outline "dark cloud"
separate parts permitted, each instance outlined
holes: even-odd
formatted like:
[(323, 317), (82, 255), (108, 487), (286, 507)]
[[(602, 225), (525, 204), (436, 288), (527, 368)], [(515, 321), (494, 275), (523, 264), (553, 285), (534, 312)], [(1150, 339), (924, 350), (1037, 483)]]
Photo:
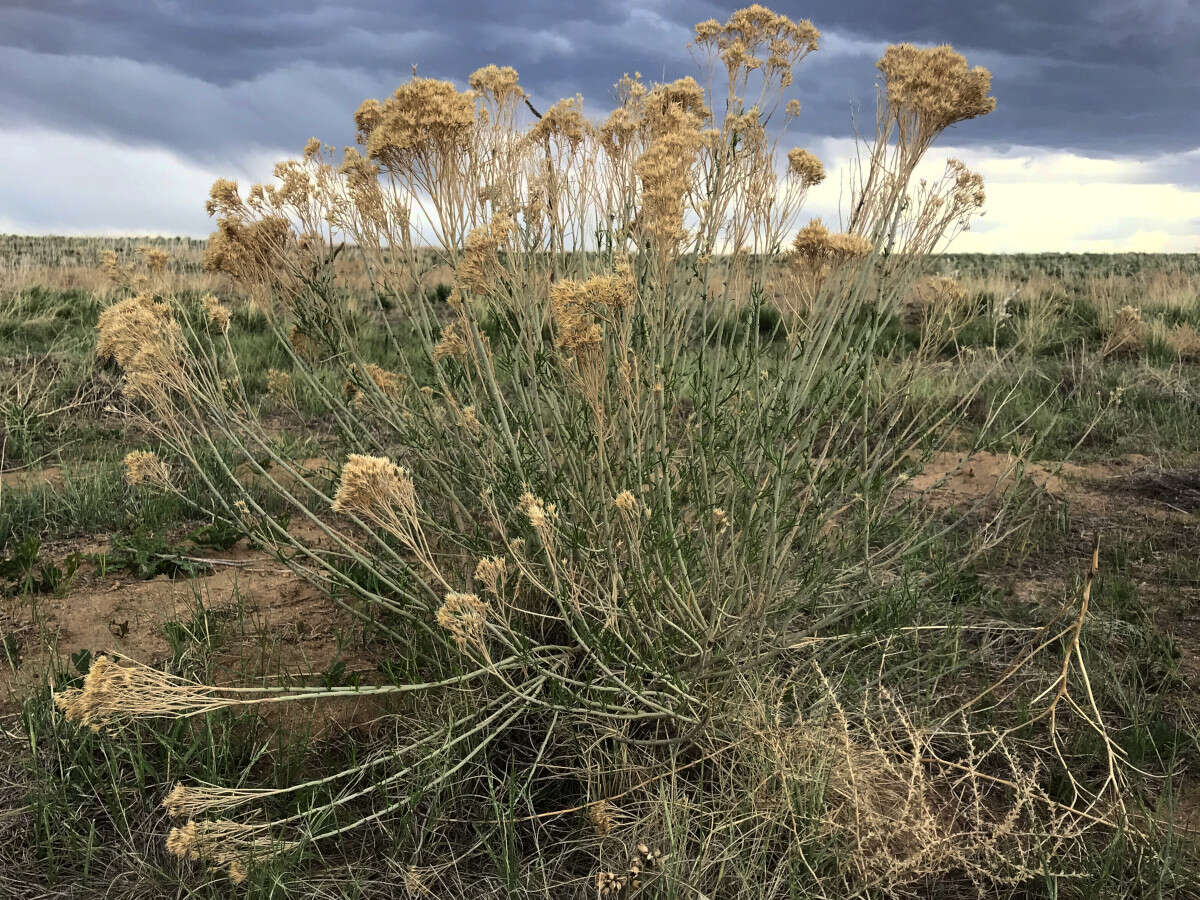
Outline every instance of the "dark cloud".
[[(297, 148), (313, 133), (337, 144), (351, 139), (350, 114), (364, 97), (388, 94), (417, 64), (422, 74), (461, 80), (477, 65), (492, 62), (517, 66), (527, 87), (542, 104), (580, 91), (597, 112), (609, 104), (612, 83), (625, 71), (641, 70), (650, 80), (690, 73), (695, 69), (685, 45), (696, 20), (726, 16), (736, 5), (660, 0), (585, 3), (357, 0), (316, 4), (257, 0), (156, 0), (8, 0), (0, 10), (0, 113), (9, 123), (43, 126), (135, 144), (155, 144), (208, 164), (235, 159), (251, 148)], [(874, 61), (886, 41), (950, 42), (994, 71), (995, 114), (959, 127), (948, 139), (957, 144), (1039, 146), (1096, 155), (1148, 155), (1188, 150), (1200, 143), (1194, 124), (1200, 93), (1192, 68), (1200, 57), (1200, 5), (1191, 0), (1158, 0), (1137, 4), (1116, 0), (1022, 0), (1016, 2), (808, 0), (774, 4), (780, 12), (811, 18), (827, 35), (823, 48), (798, 71), (795, 92), (807, 110), (799, 125), (811, 136), (846, 136), (853, 106), (873, 103)]]

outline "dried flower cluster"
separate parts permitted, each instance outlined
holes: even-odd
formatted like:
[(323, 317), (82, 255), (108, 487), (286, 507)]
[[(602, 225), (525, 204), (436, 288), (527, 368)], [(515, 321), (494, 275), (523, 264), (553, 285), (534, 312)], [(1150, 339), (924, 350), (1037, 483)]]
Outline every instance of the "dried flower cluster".
[(416, 507), (414, 483), (408, 471), (385, 458), (355, 454), (351, 454), (342, 468), (341, 475), (332, 506), (335, 512), (353, 513), (373, 518), (387, 518), (397, 513), (412, 515)]
[(507, 567), (506, 559), (501, 556), (493, 556), (479, 559), (474, 572), (474, 578), (483, 585), (485, 591), (498, 597), (502, 590)]
[(443, 328), (441, 336), (433, 351), (433, 360), (438, 361), (450, 358), (462, 361), (466, 359), (469, 351), (468, 339), (465, 333), (467, 327), (462, 320), (456, 320), (449, 323)]
[(148, 486), (160, 489), (165, 489), (169, 487), (170, 481), (169, 473), (166, 466), (155, 453), (147, 451), (133, 451), (124, 456), (125, 482), (132, 486)]
[(799, 178), (804, 187), (808, 187), (820, 184), (826, 177), (824, 167), (819, 158), (807, 150), (800, 148), (792, 148), (787, 155), (788, 160), (789, 172)]
[(947, 44), (922, 50), (909, 43), (889, 46), (876, 66), (884, 76), (887, 101), (893, 115), (903, 123), (903, 127), (915, 127), (917, 133), (932, 136), (957, 122), (988, 114), (995, 109), (995, 98), (987, 96), (991, 86), (991, 75), (984, 67), (969, 68), (964, 57)]
[(156, 402), (164, 399), (166, 391), (177, 383), (180, 370), (181, 331), (167, 304), (157, 301), (151, 294), (140, 294), (111, 305), (100, 314), (97, 325), (96, 356), (114, 360), (125, 373), (124, 391), (127, 396)]
[(394, 399), (399, 396), (405, 378), (402, 374), (385, 369), (374, 363), (366, 363), (360, 370), (358, 364), (351, 364), (347, 371), (348, 377), (343, 387), (344, 393), (350, 396), (353, 402), (360, 405), (365, 402), (365, 396), (360, 385), (364, 375), (385, 397)]
[(510, 66), (500, 67), (492, 64), (478, 69), (469, 76), (468, 83), (473, 90), (489, 97), (497, 104), (501, 104), (513, 98), (525, 98), (525, 93), (518, 83), (518, 72)]
[(597, 317), (628, 308), (632, 303), (635, 289), (627, 265), (613, 275), (596, 275), (583, 282), (565, 279), (554, 284), (549, 295), (555, 329), (555, 338), (558, 345), (565, 350), (578, 356), (599, 347), (603, 340), (603, 329)]
[(120, 664), (108, 656), (99, 656), (92, 662), (82, 688), (71, 688), (57, 694), (54, 699), (55, 704), (68, 720), (96, 731), (146, 716), (186, 717), (244, 702), (224, 696), (214, 688), (171, 675), (132, 661)]
[(969, 217), (983, 208), (986, 198), (982, 175), (972, 171), (960, 160), (951, 158), (947, 162), (947, 171), (953, 182), (953, 186), (950, 196), (956, 218)]
[(631, 891), (640, 889), (646, 877), (662, 866), (667, 856), (657, 849), (651, 849), (646, 843), (638, 843), (626, 872), (620, 874), (610, 871), (602, 871), (597, 874), (597, 892), (599, 897), (616, 897)]
[(436, 612), (436, 620), (439, 626), (449, 632), (455, 643), (462, 651), (471, 648), (483, 649), (483, 634), (488, 615), (488, 604), (480, 599), (477, 595), (468, 593), (447, 593), (443, 603)]
[(392, 171), (401, 172), (430, 166), (436, 157), (443, 157), (467, 146), (475, 123), (475, 107), (472, 95), (458, 91), (451, 82), (424, 78), (415, 78), (400, 87), (382, 104), (375, 100), (365, 100), (354, 115), (359, 143), (365, 146), (367, 158), (381, 163)]
[(641, 183), (641, 207), (638, 214), (639, 232), (662, 260), (670, 260), (678, 254), (688, 235), (684, 225), (686, 195), (692, 184), (692, 171), (703, 143), (701, 128), (708, 115), (702, 91), (693, 79), (688, 77), (652, 90), (646, 95), (644, 127), (651, 138), (650, 144), (637, 160), (634, 170)]
[(202, 297), (201, 302), (211, 328), (218, 333), (224, 333), (228, 331), (231, 319), (231, 312), (226, 306), (222, 305), (216, 296), (210, 294)]
[(234, 789), (204, 785), (187, 785), (178, 782), (162, 800), (162, 805), (172, 818), (192, 818), (210, 813), (222, 814), (249, 803), (284, 792), (287, 789)]
[(553, 139), (559, 140), (570, 150), (575, 151), (591, 133), (592, 127), (582, 113), (582, 97), (563, 98), (546, 110), (530, 130), (527, 137), (530, 142), (545, 145)]
[[(291, 240), (291, 223), (283, 216), (273, 215), (251, 220), (233, 214), (218, 220), (218, 229), (210, 236), (204, 262), (206, 270), (227, 274), (237, 281), (251, 285), (261, 283), (270, 284), (278, 278), (278, 266), (286, 256)], [(214, 185), (213, 192), (218, 194), (218, 185)], [(210, 206), (219, 207), (210, 200)]]
[(149, 340), (156, 343), (164, 333), (175, 333), (177, 328), (167, 304), (157, 300), (152, 294), (142, 293), (109, 306), (100, 313), (97, 324), (96, 356), (102, 359), (111, 359), (124, 369), (128, 369)]
[[(165, 273), (169, 260), (169, 254), (164, 249), (144, 246), (136, 248), (137, 260), (122, 265), (115, 250), (105, 250), (102, 256), (101, 266), (107, 278), (118, 287), (135, 290), (144, 290), (149, 286), (153, 277), (161, 276)], [(141, 262), (141, 271), (137, 263)]]
[(547, 504), (541, 499), (526, 491), (519, 499), (518, 507), (520, 511), (524, 513), (532, 526), (540, 533), (549, 529), (557, 515), (556, 504)]
[(469, 232), (464, 245), (462, 258), (455, 270), (456, 278), (460, 286), (481, 295), (485, 295), (504, 271), (497, 254), (516, 229), (517, 223), (509, 216), (498, 216), (485, 226), (481, 226)]
[(272, 368), (267, 371), (267, 389), (270, 396), (278, 401), (286, 399), (292, 387), (292, 380), (291, 375), (287, 372)]
[(602, 799), (591, 803), (587, 806), (587, 818), (597, 836), (608, 836), (616, 826), (616, 817), (613, 806), (607, 801)]
[(808, 19), (796, 22), (761, 5), (756, 4), (733, 13), (724, 25), (712, 18), (695, 26), (695, 45), (714, 49), (726, 66), (731, 81), (735, 81), (740, 73), (761, 70), (766, 78), (778, 80), (783, 88), (791, 84), (793, 68), (805, 55), (818, 49), (820, 33)]
[(796, 262), (808, 267), (834, 269), (852, 261), (868, 256), (874, 248), (871, 242), (862, 236), (848, 233), (831, 233), (817, 217), (799, 231), (792, 244)]
[(1166, 337), (1166, 342), (1171, 351), (1182, 360), (1194, 361), (1200, 359), (1200, 332), (1188, 322), (1182, 322), (1175, 325)]
[(237, 885), (248, 877), (247, 865), (255, 858), (263, 858), (296, 847), (296, 842), (281, 842), (270, 837), (263, 827), (224, 820), (190, 820), (183, 825), (173, 827), (168, 835), (166, 846), (169, 853), (182, 859), (207, 862), (225, 867), (230, 880)]
[(623, 490), (614, 499), (613, 504), (620, 512), (631, 515), (636, 513), (639, 505), (637, 498), (630, 490)]
[(1104, 355), (1119, 354), (1130, 354), (1140, 352), (1145, 343), (1147, 327), (1139, 308), (1127, 305), (1117, 310), (1109, 327), (1107, 338), (1102, 351)]
[(136, 251), (148, 271), (152, 274), (159, 275), (165, 272), (169, 261), (169, 254), (165, 249), (150, 247), (138, 247)]
[(715, 528), (718, 533), (725, 530), (729, 525), (729, 517), (727, 512), (721, 507), (714, 507), (712, 510), (712, 521)]
[(123, 266), (119, 260), (118, 254), (113, 250), (105, 250), (102, 257), (102, 270), (113, 284), (119, 286), (128, 286), (136, 268), (131, 264)]

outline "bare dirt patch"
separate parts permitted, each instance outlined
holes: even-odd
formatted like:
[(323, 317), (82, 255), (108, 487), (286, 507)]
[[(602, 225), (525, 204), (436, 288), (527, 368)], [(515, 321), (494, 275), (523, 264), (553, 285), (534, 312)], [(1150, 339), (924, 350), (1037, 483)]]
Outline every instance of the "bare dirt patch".
[[(1179, 650), (1179, 672), (1188, 685), (1200, 687), (1200, 568), (1196, 564), (1196, 549), (1200, 547), (1200, 471), (1193, 469), (1163, 469), (1147, 456), (1133, 454), (1091, 463), (1022, 463), (1014, 457), (987, 453), (967, 454), (946, 452), (933, 455), (921, 472), (911, 478), (906, 490), (937, 509), (959, 509), (996, 498), (1012, 488), (1020, 477), (1028, 478), (1054, 502), (1065, 504), (1069, 533), (1054, 537), (1041, 536), (1026, 548), (1030, 554), (1018, 564), (983, 573), (990, 582), (1005, 588), (1018, 606), (1059, 605), (1069, 596), (1099, 534), (1103, 550), (1119, 552), (1125, 561), (1121, 574), (1135, 584), (1140, 601)], [(1102, 576), (1112, 572), (1102, 564)]]
[(17, 469), (5, 471), (0, 471), (0, 489), (25, 489), (42, 486), (61, 487), (65, 482), (65, 474), (62, 468), (58, 466), (51, 466), (43, 468)]
[[(10, 636), (21, 659), (15, 671), (8, 663), (0, 667), (0, 706), (15, 707), (22, 693), (44, 676), (54, 658), (69, 666), (72, 654), (115, 652), (155, 665), (171, 654), (167, 627), (193, 631), (219, 626), (223, 637), (216, 660), (232, 681), (260, 677), (277, 677), (282, 671), (303, 679), (324, 672), (337, 660), (352, 670), (358, 661), (342, 637), (349, 632), (348, 616), (321, 592), (276, 559), (241, 542), (210, 561), (207, 572), (194, 577), (161, 575), (149, 580), (101, 573), (88, 563), (65, 593), (5, 598), (0, 609), (0, 630)], [(82, 554), (104, 550), (103, 542), (78, 542), (73, 549)], [(356, 713), (350, 709), (331, 710), (343, 726)]]
[(918, 473), (909, 480), (907, 489), (937, 506), (953, 506), (998, 496), (1013, 487), (1020, 478), (1027, 478), (1053, 498), (1067, 501), (1077, 510), (1090, 513), (1137, 508), (1140, 514), (1158, 517), (1180, 515), (1189, 516), (1200, 511), (1200, 470), (1181, 469), (1165, 470), (1155, 466), (1149, 457), (1137, 454), (1087, 464), (1027, 462), (1011, 455), (982, 452), (971, 454), (943, 451), (934, 454)]
[(923, 494), (939, 505), (953, 505), (958, 502), (976, 500), (1000, 494), (1012, 487), (1022, 475), (1029, 478), (1053, 495), (1061, 495), (1063, 491), (1063, 478), (1051, 468), (1039, 464), (1023, 463), (1018, 457), (983, 452), (972, 454), (943, 451), (933, 454), (922, 470), (909, 480), (908, 489), (913, 492)]

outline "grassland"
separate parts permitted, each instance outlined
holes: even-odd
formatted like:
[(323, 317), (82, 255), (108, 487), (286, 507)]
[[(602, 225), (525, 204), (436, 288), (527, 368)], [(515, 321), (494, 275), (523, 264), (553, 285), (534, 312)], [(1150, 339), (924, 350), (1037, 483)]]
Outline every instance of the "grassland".
[[(351, 686), (380, 677), (369, 633), (329, 594), (297, 575), (273, 549), (202, 513), (205, 493), (193, 483), (194, 497), (153, 494), (125, 484), (122, 460), (130, 448), (155, 447), (119, 409), (119, 372), (94, 356), (96, 319), (114, 294), (100, 267), (102, 253), (155, 242), (0, 238), (0, 588), (3, 592), (0, 766), (0, 894), (15, 897), (227, 896), (228, 882), (164, 853), (162, 797), (181, 775), (211, 784), (277, 787), (335, 772), (396, 739), (386, 705), (367, 697), (306, 712), (234, 709), (156, 726), (133, 724), (119, 743), (80, 731), (54, 713), (50, 692), (76, 684), (99, 653), (114, 651), (221, 683)], [(1070, 868), (1013, 885), (1011, 896), (1079, 897), (1194, 896), (1200, 808), (1200, 724), (1195, 690), (1200, 669), (1200, 372), (1200, 257), (1038, 255), (1018, 257), (946, 256), (938, 270), (957, 275), (979, 313), (911, 388), (951, 405), (975, 358), (987, 382), (964, 399), (952, 442), (925, 461), (910, 483), (949, 523), (941, 545), (928, 550), (925, 595), (896, 601), (885, 619), (855, 627), (921, 644), (919, 686), (965, 678), (965, 655), (1002, 668), (1014, 649), (1080, 594), (1094, 541), (1099, 540), (1099, 564), (1080, 638), (1097, 703), (1136, 780), (1123, 788), (1151, 840), (1110, 831)], [(401, 816), (255, 869), (248, 895), (353, 897), (437, 894), (440, 875), (406, 850), (423, 827), (421, 816)], [(336, 482), (337, 429), (319, 405), (268, 383), (292, 362), (262, 312), (242, 304), (228, 333), (246, 393), (276, 440), (274, 452), (316, 483)], [(986, 522), (987, 497), (1020, 483), (1031, 515), (962, 571), (937, 567)], [(168, 241), (170, 291), (190, 302), (225, 285), (201, 270), (202, 244)], [(528, 834), (476, 827), (498, 879), (519, 895)], [(1066, 730), (1064, 755), (1085, 771), (1103, 755), (1094, 733), (1076, 720)], [(900, 314), (890, 323), (881, 368), (919, 343), (918, 330)], [(383, 348), (387, 313), (361, 312), (357, 323), (363, 346)], [(1112, 340), (1123, 306), (1139, 308), (1142, 325), (1124, 346)], [(956, 896), (961, 888), (925, 879), (907, 889), (920, 896)], [(301, 535), (312, 523), (286, 521), (286, 510), (263, 484), (260, 502)], [(483, 820), (510, 809), (495, 796), (477, 799)], [(719, 340), (737, 340), (747, 321), (734, 311)], [(953, 632), (921, 631), (934, 607)], [(541, 793), (546, 804), (574, 805), (566, 789)], [(750, 326), (771, 334), (772, 312), (764, 306)], [(1026, 455), (1021, 473), (1011, 472), (1012, 453)], [(439, 272), (431, 266), (428, 290), (437, 296)]]

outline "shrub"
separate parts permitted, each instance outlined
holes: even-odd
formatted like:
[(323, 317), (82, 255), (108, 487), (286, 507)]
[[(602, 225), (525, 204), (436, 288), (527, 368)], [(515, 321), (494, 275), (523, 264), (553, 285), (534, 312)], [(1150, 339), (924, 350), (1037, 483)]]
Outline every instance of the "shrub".
[[(225, 708), (381, 694), (411, 740), (319, 781), (271, 791), (179, 784), (164, 802), (184, 822), (171, 832), (168, 849), (245, 877), (255, 861), (402, 815), (425, 823), (406, 848), (414, 878), (448, 896), (483, 896), (513, 884), (557, 896), (624, 893), (653, 879), (667, 895), (785, 897), (799, 881), (828, 896), (896, 890), (932, 875), (975, 883), (1019, 881), (1071, 857), (1113, 784), (1103, 780), (1064, 804), (1045, 793), (1045, 769), (1063, 764), (1055, 744), (1020, 741), (964, 686), (951, 690), (926, 671), (929, 649), (897, 629), (946, 610), (914, 600), (938, 582), (924, 570), (943, 530), (904, 485), (911, 464), (946, 443), (949, 406), (908, 397), (922, 354), (879, 375), (888, 326), (930, 254), (983, 204), (981, 180), (955, 160), (938, 183), (909, 186), (914, 167), (947, 125), (989, 112), (988, 76), (948, 48), (891, 47), (883, 58), (877, 136), (861, 158), (846, 234), (833, 235), (814, 221), (782, 252), (820, 163), (802, 151), (777, 166), (782, 135), (768, 129), (800, 62), (820, 44), (817, 29), (756, 6), (696, 27), (696, 49), (728, 90), (714, 97), (690, 77), (659, 86), (622, 78), (617, 110), (596, 125), (568, 100), (531, 119), (512, 69), (481, 68), (463, 93), (450, 83), (418, 78), (355, 113), (360, 143), (338, 162), (316, 141), (276, 170), (276, 185), (214, 184), (208, 210), (219, 219), (207, 262), (257, 298), (290, 361), (286, 390), (304, 390), (336, 425), (341, 478), (326, 486), (280, 456), (243, 392), (223, 313), (204, 328), (142, 296), (115, 307), (100, 321), (100, 342), (124, 366), (128, 413), (199, 479), (211, 447), (232, 447), (239, 458), (210, 490), (211, 515), (287, 552), (287, 563), (346, 603), (391, 680), (374, 686), (274, 691), (219, 688), (133, 664), (95, 664), (84, 686), (58, 698), (68, 716), (103, 729), (144, 716), (184, 717)], [(743, 305), (756, 309), (781, 265), (798, 283), (772, 340), (750, 315), (736, 340), (718, 333)], [(388, 361), (365, 358), (353, 303), (363, 269), (388, 339)], [(325, 536), (317, 543), (292, 535), (254, 499), (264, 486)], [(1005, 503), (951, 564), (964, 565), (1012, 526)], [(961, 292), (951, 282), (934, 293), (940, 335), (957, 329)], [(454, 273), (445, 298), (421, 287), (440, 266)], [(1057, 699), (1077, 674), (1069, 651)]]

